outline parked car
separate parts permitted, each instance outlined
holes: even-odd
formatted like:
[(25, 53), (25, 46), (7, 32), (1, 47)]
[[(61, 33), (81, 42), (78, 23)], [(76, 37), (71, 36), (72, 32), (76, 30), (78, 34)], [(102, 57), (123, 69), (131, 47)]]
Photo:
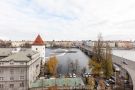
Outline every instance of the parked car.
[(108, 81), (105, 81), (105, 84), (108, 88), (110, 85)]
[(115, 76), (111, 76), (111, 79), (116, 80), (116, 77)]
[(83, 77), (90, 77), (92, 75), (89, 73), (85, 73), (84, 72)]
[(115, 80), (111, 79), (108, 80), (110, 84), (115, 84)]
[(123, 61), (123, 64), (128, 65), (126, 61)]
[(77, 77), (75, 73), (69, 73), (69, 77), (72, 78), (76, 78)]
[(128, 80), (124, 80), (124, 84), (129, 84), (129, 81)]

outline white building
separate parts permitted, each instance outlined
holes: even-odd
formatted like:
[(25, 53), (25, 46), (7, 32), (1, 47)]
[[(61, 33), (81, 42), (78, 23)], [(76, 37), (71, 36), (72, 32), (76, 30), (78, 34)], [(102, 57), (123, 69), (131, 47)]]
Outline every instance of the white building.
[(45, 61), (45, 46), (44, 42), (41, 37), (42, 36), (38, 35), (34, 42), (32, 46), (32, 50), (36, 51), (40, 53), (40, 57)]
[[(45, 48), (43, 44), (41, 45), (40, 46), (41, 42), (37, 42), (39, 41), (36, 39), (33, 44), (32, 49), (27, 49), (11, 48), (0, 48), (0, 90), (28, 90), (29, 87), (30, 89), (32, 82), (33, 82), (37, 79), (39, 74), (40, 74), (40, 66), (41, 62), (44, 57), (43, 55), (45, 55)], [(39, 36), (36, 38), (38, 38)]]

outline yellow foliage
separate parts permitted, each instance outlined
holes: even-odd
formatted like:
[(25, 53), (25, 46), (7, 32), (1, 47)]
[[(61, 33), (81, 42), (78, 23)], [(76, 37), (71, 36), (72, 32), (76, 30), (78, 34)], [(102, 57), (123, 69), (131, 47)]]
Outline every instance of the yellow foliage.
[(57, 58), (55, 57), (57, 56), (53, 56), (52, 58), (51, 56), (47, 63), (48, 69), (50, 74), (55, 75), (56, 74), (56, 70), (58, 62)]

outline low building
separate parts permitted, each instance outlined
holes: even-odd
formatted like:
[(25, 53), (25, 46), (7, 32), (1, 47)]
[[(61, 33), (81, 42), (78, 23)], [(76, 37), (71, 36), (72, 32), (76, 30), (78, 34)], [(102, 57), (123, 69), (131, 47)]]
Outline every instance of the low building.
[[(50, 79), (42, 79), (36, 80), (36, 81), (32, 83), (32, 88), (31, 86), (30, 90), (50, 90), (48, 89), (55, 90), (66, 90), (79, 89), (80, 90), (84, 88), (85, 86), (83, 80), (80, 78), (54, 78)], [(54, 89), (51, 89), (52, 88)]]

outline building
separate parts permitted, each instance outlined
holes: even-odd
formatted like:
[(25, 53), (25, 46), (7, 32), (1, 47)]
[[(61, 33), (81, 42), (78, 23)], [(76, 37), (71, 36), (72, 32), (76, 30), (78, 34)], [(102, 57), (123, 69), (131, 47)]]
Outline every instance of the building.
[(40, 56), (45, 62), (45, 46), (44, 42), (39, 34), (32, 45), (32, 50), (39, 52), (40, 52)]
[[(18, 48), (0, 48), (0, 90), (28, 90), (28, 88), (30, 88), (32, 83), (36, 80), (37, 80), (38, 76), (40, 72), (40, 66), (41, 62), (45, 56), (45, 51), (41, 51), (46, 49), (43, 43), (41, 43), (42, 40), (39, 34), (38, 36), (34, 42), (32, 46), (33, 47), (28, 49)], [(44, 52), (44, 57), (43, 55)]]
[(75, 89), (79, 90), (83, 90), (85, 86), (85, 85), (82, 79), (78, 77), (79, 78), (59, 78), (45, 79), (41, 79), (37, 80), (33, 83), (32, 84), (32, 88), (31, 86), (30, 90), (77, 90)]

